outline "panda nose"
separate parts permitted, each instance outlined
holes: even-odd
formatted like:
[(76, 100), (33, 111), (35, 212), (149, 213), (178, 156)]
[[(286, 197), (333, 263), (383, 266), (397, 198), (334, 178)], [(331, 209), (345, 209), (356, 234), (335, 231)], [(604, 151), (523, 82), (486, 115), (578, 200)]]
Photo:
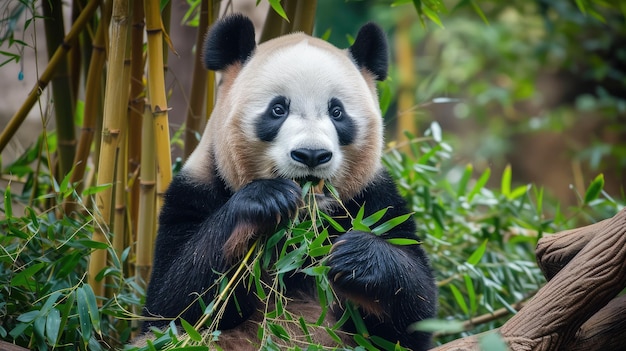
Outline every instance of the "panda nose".
[(330, 161), (332, 157), (332, 152), (322, 149), (315, 149), (299, 148), (291, 151), (291, 158), (296, 161), (304, 164), (312, 168)]

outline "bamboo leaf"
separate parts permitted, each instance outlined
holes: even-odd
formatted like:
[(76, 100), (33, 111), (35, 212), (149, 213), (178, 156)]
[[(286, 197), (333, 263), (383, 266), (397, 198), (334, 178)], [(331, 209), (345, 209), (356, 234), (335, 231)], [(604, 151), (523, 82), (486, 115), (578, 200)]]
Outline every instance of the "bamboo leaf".
[(472, 316), (477, 310), (477, 305), (476, 296), (473, 283), (471, 278), (468, 274), (464, 274), (463, 277), (464, 279), (467, 292), (468, 298), (470, 305), (470, 310)]
[(471, 5), (474, 10), (479, 16), (483, 21), (484, 23), (488, 25), (489, 23), (489, 22), (482, 10), (474, 0), (469, 0)]
[(451, 284), (450, 289), (456, 301), (459, 306), (463, 311), (465, 314), (469, 314), (469, 311), (466, 303), (461, 293), (456, 286), (455, 286)]
[(468, 257), (467, 263), (474, 265), (478, 264), (483, 256), (486, 250), (486, 246), (488, 241), (486, 238), (481, 245), (475, 250), (469, 258)]
[(588, 188), (587, 189), (584, 198), (584, 203), (587, 204), (596, 199), (597, 199), (602, 190), (604, 186), (604, 178), (603, 174), (599, 174), (592, 182)]
[(11, 286), (18, 287), (24, 287), (29, 288), (33, 284), (32, 279), (35, 274), (45, 267), (45, 263), (41, 262), (32, 265), (28, 267), (14, 276), (11, 280)]
[(483, 173), (474, 186), (470, 192), (468, 196), (468, 202), (472, 202), (471, 201), (475, 195), (479, 193), (486, 184), (490, 177), (490, 172), (491, 172), (489, 168), (487, 168)]
[(403, 246), (416, 245), (420, 245), (421, 243), (420, 241), (412, 239), (400, 238), (389, 238), (391, 239), (386, 239), (387, 242), (394, 245)]
[(384, 208), (380, 210), (362, 220), (362, 223), (368, 227), (375, 224), (376, 223), (384, 216), (388, 209), (389, 208)]
[(372, 230), (371, 232), (376, 235), (380, 235), (389, 231), (395, 227), (403, 223), (409, 219), (413, 214), (414, 213), (407, 213), (409, 214), (402, 215), (389, 220), (373, 229)]
[(454, 320), (428, 319), (413, 324), (408, 327), (408, 330), (413, 331), (437, 332), (450, 334), (457, 333), (464, 331), (464, 324), (462, 321)]
[(61, 325), (61, 315), (59, 309), (53, 308), (46, 317), (46, 329), (45, 334), (49, 344), (52, 345), (56, 345), (58, 338)]
[(459, 182), (457, 190), (457, 196), (461, 196), (465, 195), (467, 189), (467, 185), (471, 177), (473, 170), (473, 166), (472, 164), (468, 164), (465, 168), (465, 170)]
[(181, 318), (180, 320), (181, 322), (182, 327), (192, 340), (200, 342), (201, 340), (202, 342), (202, 337), (200, 333), (189, 323), (185, 320)]
[(77, 309), (79, 320), (80, 332), (83, 342), (87, 343), (91, 337), (92, 328), (91, 321), (89, 314), (89, 308), (86, 294), (84, 288), (85, 284), (84, 286), (78, 287), (76, 291), (77, 297)]
[(505, 197), (509, 198), (511, 191), (511, 185), (512, 173), (510, 164), (509, 163), (504, 169), (501, 181), (501, 192)]
[(269, 0), (269, 2), (273, 10), (277, 13), (284, 19), (288, 22), (289, 22), (289, 20), (280, 2), (280, 0)]

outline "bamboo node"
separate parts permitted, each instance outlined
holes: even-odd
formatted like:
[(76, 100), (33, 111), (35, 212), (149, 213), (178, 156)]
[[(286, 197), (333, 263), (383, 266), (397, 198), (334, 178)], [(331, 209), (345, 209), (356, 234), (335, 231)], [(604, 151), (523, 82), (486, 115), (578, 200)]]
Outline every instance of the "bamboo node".
[(171, 108), (167, 107), (165, 109), (161, 109), (161, 107), (155, 104), (153, 113), (156, 114), (165, 113), (171, 110)]

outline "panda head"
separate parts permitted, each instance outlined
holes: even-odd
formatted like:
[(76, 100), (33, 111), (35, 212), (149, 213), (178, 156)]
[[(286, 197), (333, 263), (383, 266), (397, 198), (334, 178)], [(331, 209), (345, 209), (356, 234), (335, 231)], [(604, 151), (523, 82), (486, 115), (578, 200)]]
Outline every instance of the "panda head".
[(348, 199), (359, 193), (378, 174), (383, 143), (382, 120), (375, 85), (375, 80), (384, 80), (387, 74), (388, 56), (386, 39), (380, 28), (371, 23), (361, 28), (352, 47), (343, 51), (322, 40), (299, 33), (283, 36), (256, 46), (254, 36), (254, 28), (249, 19), (240, 15), (233, 15), (220, 20), (209, 30), (204, 47), (204, 61), (206, 68), (222, 72), (216, 104), (199, 145), (184, 167), (196, 182), (209, 182), (214, 168), (230, 189), (235, 191), (254, 179), (282, 177), (298, 181), (309, 180), (326, 180), (336, 188), (342, 199)]

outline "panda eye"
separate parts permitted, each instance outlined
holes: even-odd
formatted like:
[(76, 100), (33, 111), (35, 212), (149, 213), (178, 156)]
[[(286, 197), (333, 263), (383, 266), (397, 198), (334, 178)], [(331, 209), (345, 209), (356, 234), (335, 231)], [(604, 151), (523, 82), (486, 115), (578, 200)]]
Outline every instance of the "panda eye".
[(275, 103), (271, 109), (273, 117), (278, 118), (282, 118), (286, 116), (288, 112), (286, 107), (281, 103)]
[(343, 111), (341, 107), (339, 106), (334, 106), (332, 107), (331, 107), (329, 113), (332, 119), (339, 120), (343, 117)]

